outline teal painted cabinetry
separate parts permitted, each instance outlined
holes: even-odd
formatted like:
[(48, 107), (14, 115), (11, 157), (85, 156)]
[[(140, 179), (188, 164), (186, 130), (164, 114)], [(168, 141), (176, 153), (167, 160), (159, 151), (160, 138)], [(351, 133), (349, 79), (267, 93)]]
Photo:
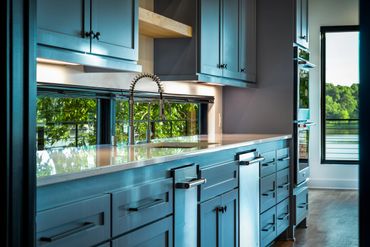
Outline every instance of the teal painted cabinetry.
[(200, 64), (199, 73), (201, 79), (207, 80), (208, 78), (215, 81), (219, 80), (221, 84), (230, 85), (241, 86), (240, 82), (255, 82), (255, 4), (254, 0), (200, 0), (200, 7)]
[(37, 0), (37, 7), (38, 53), (38, 57), (76, 63), (93, 66), (136, 71), (140, 70), (140, 66), (135, 65), (138, 58), (138, 0), (110, 0), (106, 1), (100, 0), (80, 0), (76, 1), (68, 0), (64, 1), (52, 0)]
[(309, 48), (309, 13), (308, 15), (309, 8), (308, 3), (309, 5), (309, 0), (296, 0), (296, 17), (295, 15), (296, 20), (295, 25), (296, 23), (295, 42), (298, 44), (306, 48)]

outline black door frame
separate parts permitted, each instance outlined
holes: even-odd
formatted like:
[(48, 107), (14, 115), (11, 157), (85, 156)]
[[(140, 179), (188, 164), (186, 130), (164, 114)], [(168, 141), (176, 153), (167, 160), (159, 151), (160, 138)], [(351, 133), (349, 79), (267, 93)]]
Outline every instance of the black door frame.
[(360, 4), (359, 8), (360, 12), (360, 86), (359, 94), (360, 102), (360, 154), (359, 177), (359, 186), (360, 190), (359, 197), (359, 214), (360, 246), (370, 246), (369, 224), (370, 220), (370, 202), (367, 197), (370, 195), (370, 179), (369, 181), (370, 173), (370, 128), (369, 130), (370, 122), (370, 99), (369, 95), (370, 89), (370, 72), (368, 67), (370, 63), (368, 60), (370, 56), (370, 14), (369, 16), (370, 2), (367, 0), (360, 0)]
[(5, 156), (2, 157), (0, 190), (3, 197), (1, 225), (7, 231), (2, 231), (2, 246), (21, 247), (34, 246), (35, 238), (35, 195), (36, 191), (35, 152), (36, 144), (35, 139), (36, 79), (36, 7), (35, 0), (2, 0), (0, 9), (1, 27), (5, 34), (0, 42), (1, 46), (0, 52), (1, 68), (0, 98), (1, 102), (0, 119), (2, 123), (1, 134), (1, 146), (4, 151)]

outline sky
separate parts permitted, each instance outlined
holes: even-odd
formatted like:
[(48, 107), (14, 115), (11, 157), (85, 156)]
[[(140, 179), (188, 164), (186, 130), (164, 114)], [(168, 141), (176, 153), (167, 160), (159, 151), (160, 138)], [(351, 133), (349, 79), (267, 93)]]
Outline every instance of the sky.
[(336, 85), (351, 85), (359, 82), (359, 32), (342, 32), (340, 33), (326, 33), (326, 83), (332, 83)]

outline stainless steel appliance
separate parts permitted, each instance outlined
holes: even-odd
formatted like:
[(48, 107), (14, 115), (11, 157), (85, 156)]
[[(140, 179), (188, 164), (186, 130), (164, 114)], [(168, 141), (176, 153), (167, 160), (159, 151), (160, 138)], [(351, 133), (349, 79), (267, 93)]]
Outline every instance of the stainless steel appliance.
[(307, 182), (310, 174), (309, 159), (310, 149), (309, 151), (310, 128), (314, 123), (310, 119), (309, 99), (310, 93), (309, 89), (310, 77), (310, 70), (316, 66), (309, 62), (310, 54), (308, 50), (295, 45), (294, 50), (294, 74), (295, 101), (294, 108), (294, 134), (293, 138), (294, 142), (294, 174), (295, 186), (293, 190), (293, 196), (294, 221), (294, 225), (299, 225), (306, 226), (306, 219), (308, 212), (308, 193)]
[(309, 51), (296, 45), (294, 51), (295, 55), (294, 59), (295, 83), (295, 98), (294, 135), (295, 144), (294, 153), (295, 160), (294, 164), (295, 170), (295, 182), (297, 185), (305, 181), (309, 175), (309, 146), (310, 128), (314, 123), (310, 120), (309, 97), (309, 92), (310, 70), (316, 66), (309, 62)]
[(259, 247), (259, 241), (260, 231), (259, 227), (260, 225), (259, 218), (259, 207), (260, 209), (259, 200), (260, 202), (259, 193), (259, 172), (260, 162), (264, 160), (264, 158), (259, 156), (255, 150), (247, 152), (238, 154), (237, 159), (240, 165), (239, 174), (239, 234), (239, 247)]

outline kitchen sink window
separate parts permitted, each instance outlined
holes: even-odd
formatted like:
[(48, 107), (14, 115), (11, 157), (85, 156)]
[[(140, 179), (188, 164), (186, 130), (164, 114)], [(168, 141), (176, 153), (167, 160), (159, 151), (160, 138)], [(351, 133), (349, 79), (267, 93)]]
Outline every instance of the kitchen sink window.
[[(155, 100), (150, 101), (146, 100), (140, 100), (134, 104), (134, 115), (135, 137), (136, 142), (145, 142), (154, 139), (158, 139), (183, 136), (199, 135), (199, 115), (200, 103), (193, 103), (173, 101), (166, 101), (164, 108), (164, 119), (160, 119), (159, 108), (159, 102)], [(115, 105), (115, 134), (118, 143), (128, 143), (129, 112), (129, 104), (127, 99), (117, 99)]]
[[(118, 144), (128, 144), (129, 110), (129, 101), (127, 95), (113, 91), (103, 91), (81, 88), (50, 88), (46, 86), (40, 86), (37, 99), (37, 130), (36, 137), (38, 150), (44, 150), (58, 148), (89, 146), (100, 144), (108, 144), (114, 142)], [(139, 97), (135, 98), (134, 112), (135, 142), (139, 143), (150, 142), (151, 140), (184, 136), (191, 136), (200, 134), (207, 124), (206, 115), (208, 101), (203, 99), (195, 99), (171, 97), (164, 99), (164, 118), (160, 118), (159, 102), (156, 97)]]
[(95, 145), (97, 140), (96, 141), (97, 105), (97, 100), (93, 98), (63, 97), (47, 96), (39, 96), (37, 99), (37, 133), (36, 137), (38, 150), (41, 150), (53, 148), (74, 147), (91, 145)]
[(340, 27), (321, 27), (322, 39), (322, 113), (322, 163), (347, 164), (357, 164), (359, 159), (359, 111), (358, 104), (359, 82), (359, 35), (358, 26), (344, 26)]

